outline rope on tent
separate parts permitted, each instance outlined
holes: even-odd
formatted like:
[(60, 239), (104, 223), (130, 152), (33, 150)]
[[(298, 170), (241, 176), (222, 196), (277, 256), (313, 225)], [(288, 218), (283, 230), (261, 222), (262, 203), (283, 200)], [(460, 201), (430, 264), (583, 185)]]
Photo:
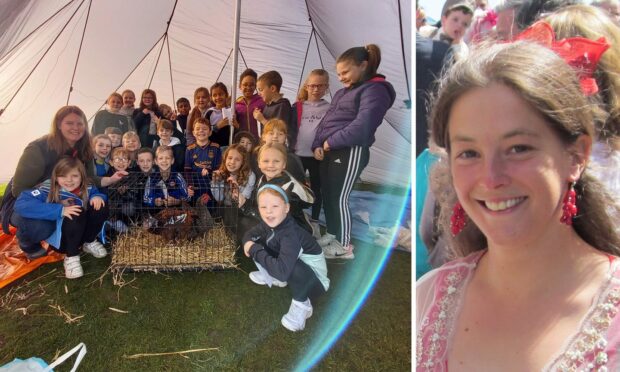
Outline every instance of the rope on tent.
[(80, 4), (76, 9), (49, 46), (33, 68), (5, 106), (3, 109), (0, 109), (0, 116), (5, 112), (8, 107), (32, 75), (39, 65), (44, 58), (51, 49), (67, 27), (83, 4), (85, 0), (83, 0)]
[(77, 69), (78, 64), (81, 53), (81, 51), (89, 18), (91, 6), (92, 6), (92, 0), (89, 0), (89, 6), (87, 12), (87, 14), (83, 31), (79, 47), (74, 68), (70, 85), (66, 104), (67, 106), (69, 103), (70, 97), (73, 90), (73, 85), (75, 76)]
[[(231, 49), (228, 56), (221, 69), (216, 79), (216, 82), (218, 82), (229, 60), (232, 53), (233, 49)], [(234, 87), (233, 88), (234, 90)]]
[(4, 59), (5, 57), (9, 55), (24, 42), (31, 36), (35, 33), (48, 22), (57, 16), (60, 12), (66, 8), (72, 3), (75, 1), (71, 0), (52, 15), (48, 18), (41, 24), (32, 31), (16, 44), (0, 58), (0, 60)]
[(163, 38), (156, 62), (155, 61), (155, 65), (147, 88), (150, 89), (151, 85), (153, 79), (158, 66), (158, 65), (164, 45), (165, 44), (168, 37), (167, 31), (165, 34), (164, 32)]
[(176, 100), (174, 90), (173, 78), (172, 74), (172, 70), (171, 57), (169, 43), (169, 38), (166, 38), (166, 42), (168, 55), (169, 64), (170, 78), (171, 86), (173, 101), (173, 105), (175, 105)]
[(178, 1), (179, 0), (175, 0), (175, 3), (172, 10), (169, 20), (167, 21), (167, 25), (163, 36), (164, 40), (163, 39), (162, 44), (153, 71), (151, 78), (149, 82), (148, 87), (150, 89), (152, 81), (156, 72), (160, 57), (163, 50), (164, 44), (166, 41), (168, 37), (168, 32)]
[[(324, 71), (325, 69), (325, 68), (321, 54), (318, 42), (318, 39), (316, 31), (313, 27), (313, 29), (315, 36), (315, 40), (317, 51), (321, 65), (321, 67)], [(328, 92), (330, 96), (330, 100), (333, 99), (333, 98), (330, 87), (329, 89), (328, 87)]]
[(409, 109), (411, 106), (411, 95), (410, 91), (408, 74), (407, 69), (407, 64), (406, 59), (404, 42), (403, 29), (401, 9), (401, 4), (400, 0), (398, 0), (399, 25), (400, 31), (401, 51), (402, 49), (403, 64), (405, 76), (405, 82), (406, 82), (408, 98), (409, 98), (407, 105)]
[[(149, 55), (156, 46), (157, 46), (164, 36), (163, 34), (152, 46), (146, 53), (142, 58), (134, 67), (125, 78), (114, 91), (118, 91), (122, 86)], [(97, 112), (101, 110), (105, 104), (104, 102), (95, 112), (89, 119), (88, 121), (91, 121), (93, 119)]]
[(314, 28), (313, 28), (310, 34), (306, 51), (304, 58), (304, 60), (301, 71), (300, 76), (298, 87), (298, 92), (301, 88), (302, 81), (303, 77), (303, 74), (307, 60), (309, 50), (313, 34), (314, 34)]
[[(315, 40), (317, 51), (321, 65), (321, 67), (324, 71), (325, 69), (318, 42), (319, 37), (325, 47), (327, 45), (323, 39), (321, 38), (320, 34), (317, 33), (311, 16), (307, 0), (305, 2), (308, 15), (312, 28), (312, 32), (315, 36)], [(328, 92), (330, 96), (330, 100), (333, 99), (332, 93), (330, 88), (328, 88)], [(336, 57), (332, 55), (333, 59), (334, 58)], [(328, 50), (329, 52), (329, 48), (327, 48)], [(330, 53), (331, 55), (331, 50)]]
[(246, 68), (247, 70), (248, 68), (248, 66), (246, 61), (241, 50), (241, 48), (239, 48), (239, 53), (242, 58), (243, 61)]

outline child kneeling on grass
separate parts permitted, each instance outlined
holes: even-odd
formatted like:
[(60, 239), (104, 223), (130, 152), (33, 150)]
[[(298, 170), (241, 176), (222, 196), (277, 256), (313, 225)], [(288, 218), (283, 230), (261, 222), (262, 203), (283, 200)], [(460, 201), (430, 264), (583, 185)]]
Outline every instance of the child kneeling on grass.
[(51, 179), (45, 182), (38, 188), (23, 191), (15, 202), (15, 212), (25, 219), (46, 220), (56, 224), (56, 229), (46, 241), (56, 250), (66, 254), (64, 261), (65, 276), (70, 279), (83, 277), (83, 269), (80, 262), (80, 247), (85, 252), (99, 258), (106, 256), (107, 252), (104, 246), (95, 239), (108, 215), (108, 209), (105, 205), (106, 196), (102, 194), (93, 186), (88, 184), (85, 167), (79, 159), (67, 157), (59, 160), (52, 172)]
[(313, 309), (310, 300), (310, 296), (314, 299), (326, 292), (329, 287), (329, 282), (325, 258), (321, 248), (311, 234), (298, 225), (288, 214), (290, 206), (286, 192), (277, 185), (267, 184), (258, 190), (258, 201), (259, 211), (262, 221), (246, 233), (243, 239), (243, 244), (245, 255), (253, 259), (259, 271), (250, 272), (249, 278), (255, 283), (261, 285), (284, 287), (288, 285), (291, 290), (293, 297), (289, 311), (282, 317), (281, 324), (290, 331), (299, 331), (304, 329), (306, 320), (312, 316)]

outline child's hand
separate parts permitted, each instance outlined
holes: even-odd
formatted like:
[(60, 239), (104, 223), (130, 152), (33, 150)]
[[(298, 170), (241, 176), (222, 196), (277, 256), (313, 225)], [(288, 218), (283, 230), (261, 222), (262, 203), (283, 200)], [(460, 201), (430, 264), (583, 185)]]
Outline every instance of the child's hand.
[(222, 175), (220, 170), (217, 170), (212, 173), (212, 179), (215, 181), (219, 181), (221, 179)]
[(146, 108), (144, 108), (142, 112), (143, 112), (143, 113), (148, 115), (148, 114), (152, 113), (152, 111)]
[(187, 190), (188, 195), (190, 198), (194, 196), (195, 194), (195, 192), (193, 186), (188, 186), (188, 192)]
[(241, 207), (245, 204), (246, 200), (245, 196), (242, 194), (238, 194), (238, 206)]
[(229, 119), (227, 118), (223, 118), (223, 119), (219, 121), (216, 125), (218, 129), (224, 128), (225, 127), (229, 125)]
[(201, 174), (204, 178), (205, 177), (209, 174), (209, 170), (207, 168), (203, 168), (201, 172)]
[(326, 151), (330, 151), (330, 147), (327, 141), (327, 139), (323, 144), (323, 150)]
[(314, 151), (314, 157), (315, 159), (320, 161), (324, 159), (324, 152), (323, 148), (317, 147)]
[(96, 210), (98, 210), (104, 206), (105, 206), (105, 201), (100, 197), (93, 197), (90, 201), (90, 205)]
[(159, 198), (156, 198), (154, 202), (157, 207), (158, 205), (158, 207), (163, 205), (164, 203), (163, 199)]
[(169, 196), (165, 201), (166, 206), (174, 206), (182, 204), (180, 203), (182, 202), (178, 199)]
[(265, 120), (265, 118), (263, 114), (259, 108), (255, 108), (254, 113), (253, 111), (253, 116), (257, 121), (261, 122)]
[(115, 183), (121, 180), (121, 179), (129, 174), (127, 171), (118, 171), (114, 173), (110, 178), (111, 183)]
[(237, 129), (239, 129), (239, 122), (235, 119), (237, 118), (233, 118), (233, 127)]
[(252, 246), (255, 243), (251, 241), (247, 241), (244, 245), (244, 252), (247, 257), (250, 257), (249, 251)]
[(78, 205), (70, 205), (72, 206), (67, 206), (63, 207), (62, 214), (63, 217), (66, 217), (72, 220), (73, 215), (74, 216), (78, 216), (81, 212), (82, 208)]
[(168, 120), (175, 121), (177, 118), (177, 114), (176, 112), (172, 112), (170, 116), (170, 119)]

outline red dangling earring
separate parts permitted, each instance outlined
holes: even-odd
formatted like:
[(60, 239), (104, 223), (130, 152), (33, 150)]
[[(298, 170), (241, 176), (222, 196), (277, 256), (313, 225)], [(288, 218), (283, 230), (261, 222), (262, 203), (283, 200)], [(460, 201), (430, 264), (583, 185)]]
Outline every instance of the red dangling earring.
[(452, 235), (455, 236), (459, 234), (464, 228), (466, 224), (466, 213), (463, 208), (461, 204), (457, 201), (453, 209), (450, 221), (450, 226)]
[(560, 222), (565, 224), (571, 226), (573, 222), (573, 219), (576, 215), (578, 211), (576, 204), (576, 193), (574, 189), (574, 183), (571, 183), (569, 188), (564, 198), (562, 207), (563, 213)]

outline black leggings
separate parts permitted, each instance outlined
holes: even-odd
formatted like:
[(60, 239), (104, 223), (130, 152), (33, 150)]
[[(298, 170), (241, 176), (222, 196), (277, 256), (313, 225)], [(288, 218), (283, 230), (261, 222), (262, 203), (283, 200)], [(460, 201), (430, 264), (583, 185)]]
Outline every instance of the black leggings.
[(287, 282), (292, 294), (294, 300), (302, 302), (309, 298), (313, 301), (321, 295), (325, 293), (325, 290), (322, 284), (310, 266), (298, 259)]
[(320, 168), (322, 183), (322, 192), (324, 203), (324, 210), (328, 233), (335, 235), (337, 240), (345, 247), (350, 244), (352, 226), (351, 215), (349, 204), (349, 197), (355, 182), (359, 177), (363, 170), (369, 162), (369, 147), (356, 146), (347, 148), (325, 152), (325, 158), (320, 164)]
[(109, 214), (108, 206), (107, 205), (96, 211), (90, 204), (85, 212), (84, 210), (77, 216), (73, 216), (72, 219), (64, 218), (62, 224), (61, 245), (56, 249), (70, 257), (79, 255), (82, 244), (86, 242), (93, 242), (96, 238)]
[(304, 170), (308, 170), (310, 178), (310, 187), (313, 192), (315, 197), (315, 201), (312, 206), (312, 219), (317, 220), (319, 219), (321, 209), (322, 205), (321, 182), (320, 173), (320, 162), (313, 157), (300, 157)]

